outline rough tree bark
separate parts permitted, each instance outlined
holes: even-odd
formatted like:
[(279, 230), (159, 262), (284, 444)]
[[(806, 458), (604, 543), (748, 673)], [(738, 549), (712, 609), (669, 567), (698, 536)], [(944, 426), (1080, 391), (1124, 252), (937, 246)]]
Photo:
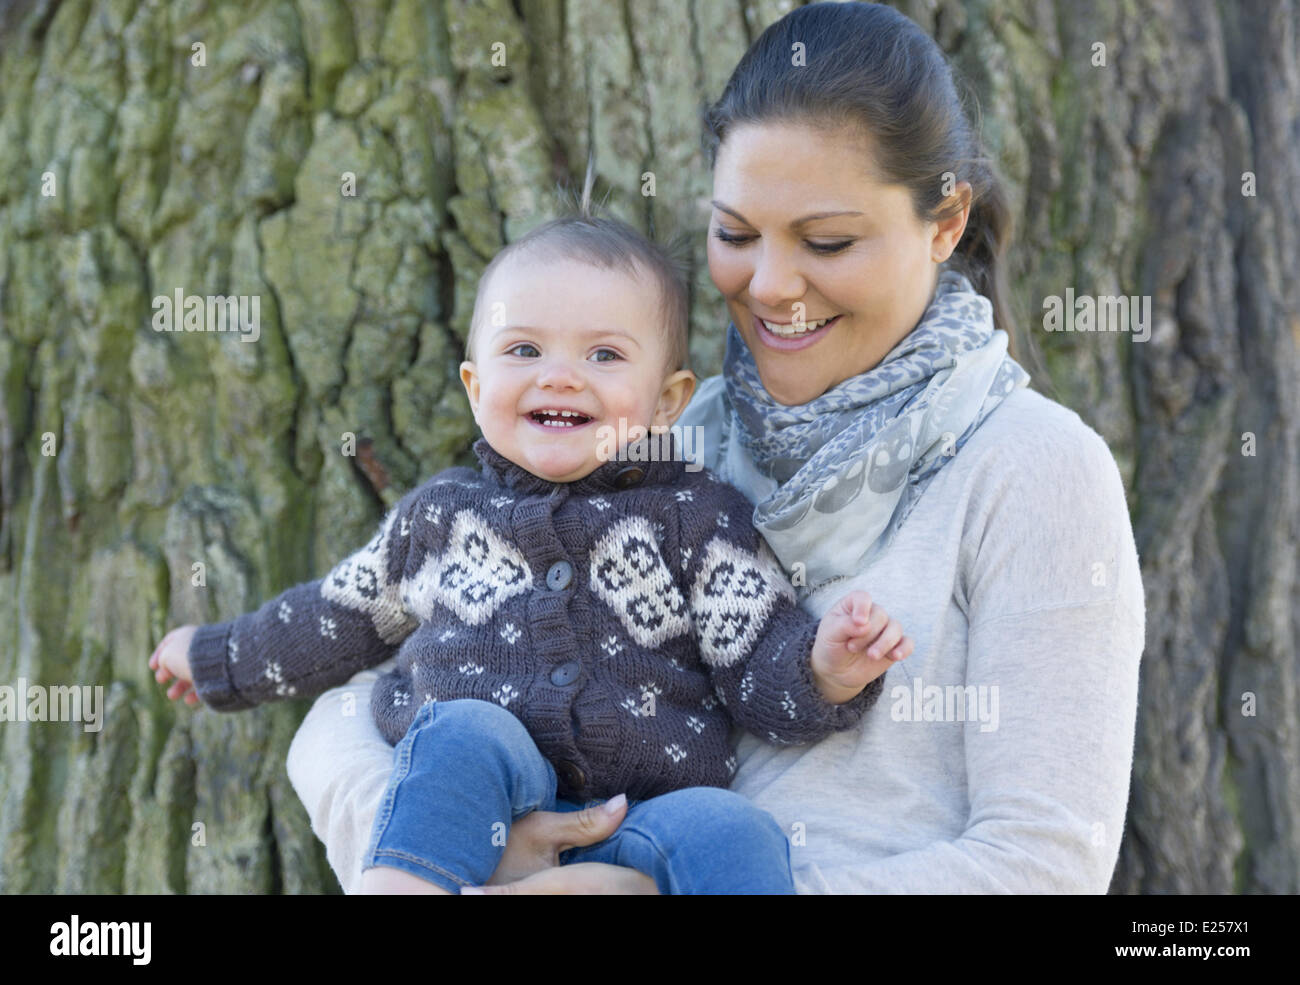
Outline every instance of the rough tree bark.
[[(310, 892), (338, 890), (284, 773), (284, 756), (305, 701), (229, 716), (171, 706), (144, 664), (166, 627), (232, 616), (321, 571), (369, 537), (385, 502), (465, 454), (475, 430), (455, 372), (478, 273), (496, 249), (550, 214), (554, 183), (578, 179), (592, 149), (614, 213), (662, 236), (691, 232), (696, 256), (693, 358), (701, 377), (718, 371), (726, 317), (703, 262), (707, 177), (696, 121), (750, 41), (789, 4), (735, 0), (610, 3), (605, 0), (247, 0), (18, 0), (0, 19), (0, 684), (104, 684), (108, 711), (98, 734), (74, 724), (0, 723), (0, 890), (7, 892)], [(1020, 231), (1012, 262), (1022, 330), (1043, 351), (1049, 373), (1034, 384), (1074, 408), (1109, 440), (1128, 483), (1149, 608), (1131, 809), (1113, 892), (1300, 892), (1300, 745), (1297, 741), (1300, 517), (1300, 233), (1300, 7), (1290, 2), (915, 0), (898, 5), (938, 39), (978, 96), (985, 139), (1011, 186)], [(1151, 295), (1152, 338), (1042, 332), (1041, 300), (1069, 288), (1095, 295)], [(151, 299), (175, 292), (260, 296), (261, 337), (153, 332)], [(345, 431), (358, 436), (357, 456), (340, 454)], [(341, 194), (344, 171), (356, 175), (356, 196)]]

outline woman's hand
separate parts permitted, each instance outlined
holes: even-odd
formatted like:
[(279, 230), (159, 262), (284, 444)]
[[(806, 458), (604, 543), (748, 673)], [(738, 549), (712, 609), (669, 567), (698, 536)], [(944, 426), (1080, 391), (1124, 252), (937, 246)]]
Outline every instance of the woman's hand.
[(598, 863), (582, 863), (559, 867), (558, 856), (565, 849), (595, 844), (611, 836), (626, 816), (627, 798), (621, 794), (604, 803), (575, 812), (554, 812), (534, 811), (513, 824), (508, 836), (506, 849), (496, 871), (485, 887), (462, 890), (462, 894), (600, 894), (657, 893), (655, 881), (633, 869)]
[(546, 869), (519, 881), (501, 885), (490, 884), (484, 887), (462, 889), (461, 894), (489, 894), (508, 895), (512, 894), (573, 895), (658, 895), (658, 888), (653, 879), (637, 870), (621, 866), (595, 862), (585, 862)]

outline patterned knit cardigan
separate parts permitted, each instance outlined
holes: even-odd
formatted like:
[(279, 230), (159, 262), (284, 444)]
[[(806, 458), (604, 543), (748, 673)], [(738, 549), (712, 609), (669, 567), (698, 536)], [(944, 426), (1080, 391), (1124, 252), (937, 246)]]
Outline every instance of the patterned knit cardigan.
[(704, 469), (690, 470), (684, 461), (628, 461), (636, 444), (576, 482), (550, 483), (512, 462), (480, 439), (473, 445), (483, 474), (461, 467), (446, 470), (400, 500), (369, 545), (341, 562), (322, 579), (290, 589), (252, 613), (197, 630), (189, 654), (196, 691), (208, 707), (227, 712), (278, 699), (315, 695), (398, 653), (396, 668), (375, 685), (371, 707), (378, 729), (391, 745), (401, 740), (422, 702), (468, 698), (496, 703), (517, 715), (556, 770), (560, 797), (582, 801), (624, 792), (638, 800), (689, 786), (728, 786), (736, 767), (728, 733), (733, 722), (775, 743), (809, 743), (856, 724), (882, 691), (880, 678), (845, 705), (829, 705), (815, 686), (809, 659), (819, 622), (797, 607), (794, 591), (768, 546), (751, 526), (752, 506), (739, 491)]

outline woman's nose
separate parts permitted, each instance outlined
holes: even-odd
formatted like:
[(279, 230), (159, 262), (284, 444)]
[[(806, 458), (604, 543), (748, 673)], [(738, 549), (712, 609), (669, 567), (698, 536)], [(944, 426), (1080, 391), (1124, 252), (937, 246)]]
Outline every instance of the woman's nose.
[(804, 296), (807, 288), (804, 278), (785, 251), (772, 249), (762, 249), (759, 253), (750, 281), (748, 293), (757, 302), (772, 312), (783, 312), (796, 300)]

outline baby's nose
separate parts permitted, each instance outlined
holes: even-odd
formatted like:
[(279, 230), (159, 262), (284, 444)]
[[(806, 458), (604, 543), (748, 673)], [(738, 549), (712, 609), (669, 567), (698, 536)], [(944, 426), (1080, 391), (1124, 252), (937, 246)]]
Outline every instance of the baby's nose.
[(540, 386), (579, 388), (584, 384), (583, 374), (567, 360), (548, 360), (539, 370), (538, 382)]

